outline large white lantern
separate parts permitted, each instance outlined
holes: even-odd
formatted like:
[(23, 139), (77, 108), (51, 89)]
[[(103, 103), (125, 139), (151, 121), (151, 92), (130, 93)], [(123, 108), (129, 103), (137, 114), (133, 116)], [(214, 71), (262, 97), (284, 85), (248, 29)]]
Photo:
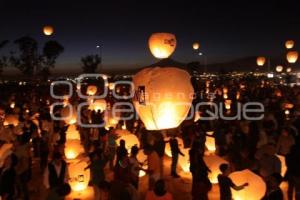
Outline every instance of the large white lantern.
[(203, 157), (204, 161), (208, 167), (211, 171), (208, 175), (210, 182), (215, 184), (218, 183), (218, 179), (217, 178), (220, 173), (221, 175), (221, 172), (219, 168), (221, 164), (228, 164), (228, 162), (222, 158), (216, 155), (208, 155)]
[(181, 69), (172, 67), (166, 67), (162, 68), (158, 67), (146, 68), (136, 74), (133, 79), (136, 94), (133, 102), (136, 110), (144, 124), (147, 130), (160, 130), (178, 127), (183, 120), (184, 120), (188, 113), (192, 102), (194, 91), (190, 81), (190, 75), (185, 71)]
[(140, 145), (139, 138), (138, 140), (137, 136), (129, 132), (128, 130), (127, 130), (120, 129), (116, 130), (116, 133), (119, 137), (116, 142), (119, 144), (121, 139), (122, 140), (126, 141), (125, 142), (125, 146), (129, 154), (131, 152), (131, 148), (134, 146), (135, 146), (139, 147)]
[(298, 59), (298, 52), (296, 51), (289, 51), (286, 56), (287, 61), (290, 63), (296, 63)]
[(283, 66), (279, 65), (276, 67), (276, 72), (280, 73), (281, 72), (283, 71)]
[(174, 51), (176, 47), (176, 38), (174, 34), (168, 33), (155, 33), (151, 35), (148, 42), (151, 53), (155, 56), (154, 57), (162, 59), (163, 58), (168, 58)]
[(71, 106), (67, 106), (63, 108), (62, 108), (61, 112), (61, 116), (64, 120), (66, 124), (75, 124), (77, 121), (77, 109), (76, 111), (75, 107)]
[(88, 167), (88, 163), (86, 161), (82, 160), (75, 160), (68, 164), (69, 176), (69, 183), (73, 191), (84, 191), (88, 186), (90, 179), (90, 170), (85, 168), (87, 168)]
[(251, 171), (247, 169), (246, 170), (234, 172), (229, 176), (232, 180), (234, 184), (239, 185), (246, 183), (250, 184), (242, 190), (237, 191), (233, 189), (232, 190), (233, 199), (238, 200), (258, 200), (263, 198), (265, 194), (266, 190), (266, 184), (264, 180), (262, 178)]

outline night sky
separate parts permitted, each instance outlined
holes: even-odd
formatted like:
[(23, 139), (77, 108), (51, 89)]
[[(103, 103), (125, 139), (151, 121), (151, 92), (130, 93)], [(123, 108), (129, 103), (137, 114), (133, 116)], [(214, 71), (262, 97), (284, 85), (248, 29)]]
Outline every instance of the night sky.
[[(77, 1), (59, 0), (40, 0), (36, 1), (30, 0), (1, 0), (0, 7), (0, 21), (1, 25), (0, 32), (0, 40), (8, 39), (13, 42), (16, 38), (26, 35), (34, 37), (42, 44), (49, 39), (54, 39), (58, 41), (65, 47), (65, 51), (58, 60), (56, 70), (78, 70), (80, 66), (80, 58), (88, 54), (97, 53), (96, 45), (103, 45), (103, 65), (105, 70), (114, 69), (126, 70), (128, 68), (140, 67), (151, 64), (156, 61), (151, 54), (147, 46), (147, 41), (152, 32), (170, 32), (176, 34), (178, 47), (172, 57), (177, 60), (187, 62), (200, 59), (190, 45), (195, 41), (199, 41), (203, 53), (207, 55), (209, 63), (222, 62), (250, 56), (263, 55), (277, 56), (284, 53), (284, 41), (288, 39), (296, 40), (296, 49), (300, 49), (300, 25), (300, 8), (297, 4), (284, 1), (280, 3), (268, 1), (263, 2), (248, 1), (212, 3), (214, 1), (197, 1), (193, 2), (183, 1), (163, 1), (164, 3), (153, 1), (146, 3), (142, 1), (108, 1), (104, 3), (99, 0), (95, 1), (85, 0)], [(43, 26), (48, 24), (54, 26), (55, 34), (50, 37), (44, 36), (42, 32)], [(2, 50), (0, 54), (7, 54), (14, 46), (10, 45)]]

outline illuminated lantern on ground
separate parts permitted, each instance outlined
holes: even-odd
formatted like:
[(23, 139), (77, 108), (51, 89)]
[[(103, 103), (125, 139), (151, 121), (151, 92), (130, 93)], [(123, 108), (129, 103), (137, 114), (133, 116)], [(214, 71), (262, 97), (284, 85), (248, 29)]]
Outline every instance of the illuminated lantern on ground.
[(5, 116), (5, 121), (4, 119), (3, 125), (6, 126), (10, 125), (17, 126), (19, 123), (19, 115), (11, 114), (9, 114)]
[(294, 41), (292, 40), (287, 40), (285, 43), (285, 47), (288, 49), (292, 49), (294, 46)]
[(87, 93), (86, 91), (87, 95), (92, 96), (96, 94), (97, 92), (97, 87), (93, 85), (89, 85), (87, 88)]
[(296, 63), (298, 59), (298, 52), (296, 51), (289, 51), (286, 56), (287, 61), (290, 63)]
[(75, 191), (84, 191), (88, 186), (90, 179), (90, 170), (85, 168), (89, 167), (88, 166), (88, 162), (84, 161), (75, 160), (68, 164), (69, 176), (70, 177), (69, 182), (70, 185), (72, 190)]
[(256, 61), (258, 66), (263, 66), (265, 64), (266, 60), (266, 58), (264, 57), (258, 57)]
[(286, 69), (286, 72), (289, 73), (292, 71), (292, 68), (290, 67)]
[(81, 141), (79, 140), (67, 140), (66, 144), (65, 142), (65, 147), (64, 152), (67, 159), (73, 159), (77, 158), (80, 154), (84, 153), (84, 149), (82, 145), (81, 146)]
[(281, 163), (281, 174), (283, 178), (285, 176), (287, 171), (286, 160), (284, 156), (280, 155), (276, 155), (279, 159)]
[(228, 164), (228, 162), (222, 158), (216, 155), (206, 155), (208, 156), (204, 156), (203, 158), (206, 164), (211, 171), (212, 172), (208, 174), (210, 182), (215, 184), (218, 183), (218, 179), (217, 178), (219, 174), (221, 174), (220, 170), (219, 168), (221, 164)]
[(66, 133), (66, 139), (69, 140), (80, 140), (80, 136), (79, 131), (78, 131), (76, 126), (74, 125), (70, 125), (67, 130)]
[(121, 143), (120, 142), (120, 140), (124, 140), (125, 142), (125, 146), (129, 154), (131, 152), (131, 148), (134, 146), (135, 146), (139, 147), (140, 145), (139, 138), (138, 140), (137, 136), (129, 132), (128, 130), (118, 129), (117, 131), (116, 129), (116, 134), (120, 137), (117, 140), (117, 144)]
[(234, 172), (229, 176), (236, 185), (241, 185), (246, 183), (250, 184), (243, 189), (244, 190), (237, 191), (233, 189), (232, 190), (233, 199), (238, 200), (256, 200), (261, 199), (264, 197), (266, 190), (266, 184), (262, 178), (251, 171), (247, 169), (246, 170)]
[(77, 121), (77, 113), (76, 109), (72, 106), (67, 106), (63, 108), (62, 108), (61, 112), (61, 116), (67, 125), (68, 124), (75, 124)]
[[(137, 160), (141, 163), (145, 163), (147, 159), (147, 157), (142, 150), (139, 150), (137, 157)], [(139, 172), (139, 177), (142, 177), (146, 175), (145, 171), (141, 170)], [(146, 164), (145, 166), (142, 167), (145, 168), (147, 169), (148, 168)]]
[(96, 100), (92, 103), (89, 105), (89, 109), (91, 110), (98, 111), (102, 111), (106, 110), (107, 105), (105, 100), (103, 99), (98, 99)]
[(133, 101), (136, 110), (144, 124), (147, 130), (160, 130), (178, 127), (188, 114), (192, 102), (194, 91), (192, 84), (191, 86), (190, 76), (187, 72), (181, 69), (172, 67), (166, 67), (162, 68), (158, 67), (146, 68), (136, 74), (133, 79), (136, 95)]
[(150, 50), (154, 57), (161, 59), (164, 58), (168, 58), (174, 51), (176, 47), (176, 39), (174, 34), (168, 33), (155, 33), (150, 36), (149, 41), (148, 40)]
[(279, 73), (283, 71), (283, 66), (280, 65), (276, 67), (276, 72), (278, 72)]
[(55, 29), (51, 26), (47, 25), (48, 26), (44, 26), (43, 31), (45, 35), (49, 36), (53, 34), (54, 30)]
[(198, 50), (200, 46), (201, 45), (197, 42), (193, 43), (193, 48), (194, 50)]
[(206, 138), (205, 145), (209, 153), (215, 153), (216, 150), (215, 139), (213, 136), (209, 135), (207, 135)]

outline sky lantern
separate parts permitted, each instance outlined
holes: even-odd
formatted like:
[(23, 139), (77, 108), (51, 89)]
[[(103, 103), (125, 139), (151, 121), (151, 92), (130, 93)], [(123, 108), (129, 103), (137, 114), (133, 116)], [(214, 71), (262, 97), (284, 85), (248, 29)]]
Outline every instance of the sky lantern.
[(19, 115), (13, 114), (8, 114), (7, 116), (6, 114), (3, 124), (5, 126), (11, 125), (15, 126), (18, 126), (19, 122)]
[(190, 76), (186, 71), (178, 68), (170, 67), (154, 67), (152, 68), (146, 68), (137, 73), (133, 78), (133, 82), (135, 87), (135, 97), (133, 101), (136, 110), (144, 124), (147, 130), (158, 130), (174, 128), (178, 127), (188, 114), (191, 105), (194, 92), (193, 86), (191, 85)]
[(224, 103), (225, 104), (225, 108), (228, 110), (232, 109), (231, 108), (231, 106), (232, 100), (226, 99)]
[(264, 66), (265, 62), (266, 62), (266, 58), (261, 56), (262, 57), (257, 57), (257, 60), (256, 61), (258, 66)]
[(139, 138), (138, 140), (137, 136), (129, 132), (128, 130), (127, 130), (120, 129), (116, 130), (116, 133), (119, 137), (116, 142), (117, 142), (118, 145), (122, 139), (125, 140), (125, 146), (129, 154), (131, 152), (131, 148), (134, 146), (135, 146), (139, 147), (140, 145)]
[(283, 71), (283, 66), (279, 65), (276, 67), (276, 72), (280, 73), (281, 72)]
[(168, 33), (153, 33), (150, 37), (148, 43), (150, 50), (154, 57), (161, 59), (164, 58), (168, 58), (174, 51), (176, 47), (176, 38), (174, 34)]
[(66, 139), (69, 140), (80, 140), (80, 135), (78, 130), (77, 129), (76, 125), (73, 124), (69, 126), (66, 132)]
[(72, 160), (70, 159), (74, 159), (77, 158), (80, 154), (84, 153), (84, 149), (82, 145), (81, 146), (81, 141), (79, 140), (67, 140), (65, 144), (65, 148), (64, 151), (66, 158)]
[(194, 42), (193, 45), (192, 45), (194, 50), (198, 50), (200, 48), (200, 44), (198, 42)]
[(290, 68), (289, 66), (286, 70), (287, 73), (290, 73), (292, 70), (291, 66)]
[(92, 96), (94, 96), (97, 92), (97, 87), (94, 85), (89, 85), (87, 88), (87, 92), (86, 90), (87, 95)]
[(63, 108), (62, 108), (61, 112), (61, 116), (67, 125), (68, 124), (75, 124), (77, 121), (77, 110), (72, 106), (67, 106)]
[(287, 61), (292, 64), (297, 62), (298, 58), (298, 52), (296, 51), (289, 51), (286, 56)]
[(219, 174), (221, 174), (220, 170), (219, 168), (221, 164), (228, 164), (228, 162), (222, 158), (216, 155), (207, 155), (203, 157), (203, 158), (206, 164), (211, 171), (212, 172), (208, 174), (209, 180), (214, 184), (218, 183), (218, 179), (217, 178)]
[(229, 176), (236, 185), (241, 185), (245, 183), (246, 183), (250, 184), (242, 190), (238, 191), (237, 191), (233, 189), (232, 190), (233, 199), (240, 200), (256, 200), (261, 199), (264, 197), (266, 190), (266, 184), (262, 178), (251, 171), (247, 169), (246, 170), (233, 172)]
[(107, 104), (105, 100), (103, 99), (98, 99), (94, 101), (89, 105), (88, 109), (89, 108), (91, 110), (98, 111), (102, 111), (106, 110)]
[(54, 32), (54, 28), (52, 26), (48, 25), (46, 26), (44, 26), (43, 29), (43, 33), (48, 36), (52, 35)]
[(294, 41), (292, 40), (287, 40), (285, 43), (285, 47), (288, 49), (292, 49), (294, 46)]
[(209, 154), (211, 154), (215, 153), (216, 149), (215, 140), (214, 136), (210, 135), (206, 135), (206, 138), (205, 145), (207, 149)]
[(108, 86), (109, 90), (114, 90), (115, 86), (115, 83), (111, 82), (111, 84), (110, 82)]
[(68, 164), (69, 176), (70, 177), (69, 182), (70, 185), (72, 190), (75, 191), (80, 192), (78, 191), (83, 191), (86, 189), (87, 189), (90, 179), (90, 170), (85, 168), (89, 167), (87, 162), (83, 160), (80, 161), (76, 160), (75, 160)]

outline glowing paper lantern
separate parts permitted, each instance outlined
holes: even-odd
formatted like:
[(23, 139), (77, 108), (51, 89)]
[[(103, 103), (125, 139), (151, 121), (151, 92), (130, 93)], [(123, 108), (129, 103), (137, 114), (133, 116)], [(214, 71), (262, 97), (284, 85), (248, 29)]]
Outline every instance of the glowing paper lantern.
[(285, 47), (288, 49), (292, 49), (294, 46), (294, 41), (292, 40), (287, 40), (285, 43)]
[(88, 166), (88, 163), (84, 161), (73, 160), (68, 166), (69, 174), (70, 180), (69, 178), (69, 183), (73, 191), (81, 191), (85, 190), (88, 186), (90, 179), (90, 170), (85, 168), (89, 167)]
[(79, 140), (67, 140), (66, 144), (65, 142), (65, 147), (64, 152), (67, 159), (73, 159), (77, 158), (80, 154), (84, 153), (84, 149), (82, 145), (81, 146), (81, 141)]
[(296, 63), (298, 59), (298, 52), (296, 51), (289, 51), (286, 56), (287, 61), (290, 63)]
[(245, 187), (243, 190), (237, 191), (233, 189), (232, 190), (233, 199), (238, 200), (255, 200), (262, 199), (262, 197), (264, 197), (266, 190), (266, 185), (263, 179), (262, 178), (251, 171), (247, 169), (246, 170), (234, 172), (229, 175), (231, 176), (229, 176), (236, 185), (241, 185), (245, 183), (249, 183), (249, 186)]
[(67, 130), (66, 133), (66, 139), (69, 140), (80, 140), (80, 136), (79, 131), (78, 131), (76, 126), (74, 125), (70, 125)]
[(65, 123), (70, 124), (75, 124), (77, 121), (77, 110), (72, 106), (67, 106), (63, 108), (62, 108), (61, 112), (61, 116), (65, 122)]
[(286, 72), (289, 73), (292, 71), (292, 68), (290, 67), (286, 69)]
[(90, 110), (99, 111), (99, 110), (102, 111), (106, 110), (107, 105), (105, 100), (103, 99), (98, 99), (96, 100), (89, 105), (89, 108)]
[(44, 26), (43, 31), (45, 35), (49, 36), (53, 34), (54, 30), (55, 29), (51, 26), (47, 25), (48, 26)]
[(200, 46), (201, 45), (197, 42), (193, 43), (193, 48), (194, 50), (198, 50)]
[(174, 51), (176, 47), (176, 39), (174, 34), (168, 33), (155, 33), (151, 35), (148, 42), (150, 50), (154, 57), (162, 59), (162, 58), (166, 58), (170, 56)]
[(113, 83), (109, 83), (109, 86), (108, 86), (110, 90), (114, 90), (115, 86), (115, 84)]
[(292, 109), (294, 106), (294, 104), (290, 103), (283, 103), (283, 108), (286, 109)]
[(280, 65), (276, 67), (276, 72), (278, 72), (279, 73), (283, 71), (283, 66)]
[(216, 155), (206, 155), (208, 156), (204, 156), (203, 158), (206, 164), (211, 171), (208, 175), (210, 181), (215, 184), (218, 183), (218, 179), (217, 178), (219, 174), (221, 174), (220, 170), (219, 168), (221, 164), (228, 164), (228, 162), (222, 158)]
[(206, 138), (205, 145), (209, 153), (215, 153), (216, 149), (215, 140), (216, 139), (212, 136), (207, 135)]
[(19, 115), (11, 114), (9, 114), (5, 116), (5, 119), (3, 125), (6, 126), (10, 125), (17, 126), (19, 123)]
[(265, 64), (266, 60), (266, 58), (264, 57), (258, 57), (256, 61), (258, 66), (263, 66)]
[(86, 190), (80, 191), (71, 191), (71, 192), (67, 197), (66, 195), (65, 200), (70, 200), (79, 199), (90, 200), (94, 199), (95, 195), (94, 187), (90, 186), (85, 189)]
[(229, 110), (231, 109), (231, 105), (232, 101), (230, 100), (225, 100), (225, 107), (228, 111)]
[(116, 133), (119, 137), (116, 142), (117, 142), (118, 145), (120, 142), (120, 140), (124, 140), (125, 142), (125, 146), (129, 154), (131, 152), (131, 148), (134, 146), (135, 146), (139, 147), (140, 145), (139, 138), (138, 140), (137, 136), (129, 132), (128, 130), (127, 130), (120, 129), (116, 130)]
[(7, 143), (3, 144), (0, 148), (0, 168), (3, 167), (4, 162), (7, 157), (8, 156), (12, 153), (13, 149), (11, 148), (13, 148), (13, 144)]
[(136, 93), (137, 94), (133, 101), (136, 110), (144, 124), (147, 130), (160, 130), (164, 129), (175, 128), (179, 126), (181, 122), (185, 119), (189, 111), (192, 102), (194, 91), (190, 81), (190, 75), (184, 70), (172, 67), (166, 67), (164, 68), (157, 67), (153, 68), (147, 68), (140, 71), (134, 76), (133, 81)]
[(87, 88), (87, 93), (86, 91), (87, 95), (92, 96), (96, 94), (97, 92), (97, 87), (93, 85), (89, 85)]

